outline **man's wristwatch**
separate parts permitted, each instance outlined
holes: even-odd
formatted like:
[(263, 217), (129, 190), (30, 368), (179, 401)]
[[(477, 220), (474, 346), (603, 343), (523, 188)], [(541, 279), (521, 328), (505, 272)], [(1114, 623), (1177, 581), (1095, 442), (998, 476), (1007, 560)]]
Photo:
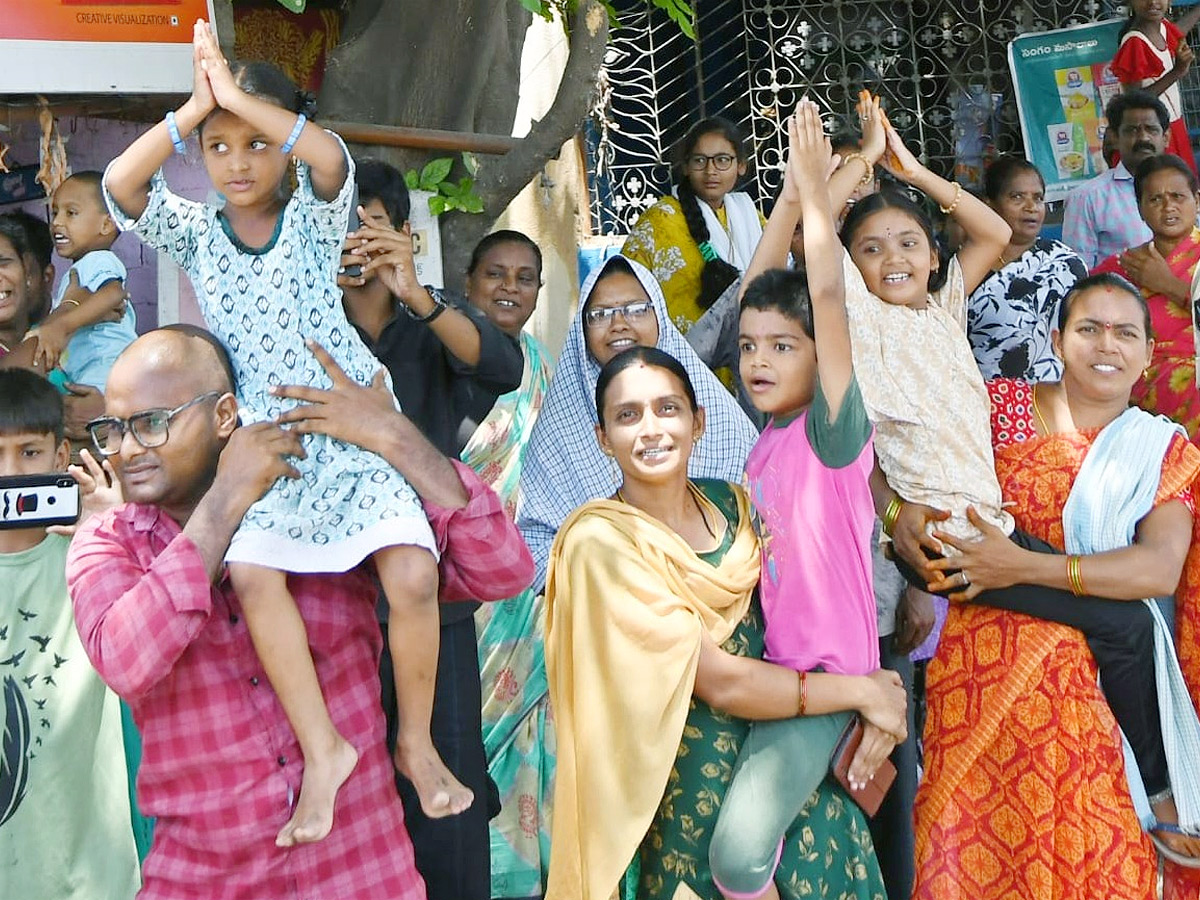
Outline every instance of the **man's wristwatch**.
[(427, 314), (423, 316), (419, 316), (409, 307), (405, 304), (401, 303), (404, 309), (411, 318), (418, 322), (429, 324), (439, 316), (448, 308), (448, 304), (444, 298), (440, 289), (429, 286), (424, 287), (434, 304), (433, 309)]

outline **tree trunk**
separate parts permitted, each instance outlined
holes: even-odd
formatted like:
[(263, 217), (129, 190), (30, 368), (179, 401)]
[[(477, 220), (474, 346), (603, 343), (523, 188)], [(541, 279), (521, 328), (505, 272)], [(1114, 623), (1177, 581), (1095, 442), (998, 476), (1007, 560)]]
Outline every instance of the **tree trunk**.
[(608, 39), (609, 24), (607, 10), (596, 0), (581, 0), (568, 25), (569, 55), (555, 99), (546, 114), (534, 124), (519, 146), (505, 155), (483, 160), (476, 181), (476, 189), (484, 203), (484, 216), (449, 213), (442, 224), (444, 270), (448, 283), (464, 275), (472, 248), (488, 231), (495, 219), (521, 190), (540, 172), (548, 160), (558, 155), (564, 144), (576, 134), (587, 118)]
[[(515, 0), (354, 0), (345, 23), (342, 41), (329, 58), (319, 101), (322, 117), (338, 120), (502, 134), (511, 134), (518, 99), (521, 51), (531, 15)], [(469, 253), (506, 206), (576, 132), (586, 117), (608, 35), (608, 16), (597, 0), (581, 0), (569, 26), (570, 54), (559, 91), (550, 109), (518, 147), (503, 156), (481, 157), (476, 187), (486, 206), (483, 215), (449, 213), (442, 217), (443, 261), (448, 286), (460, 287)], [(419, 167), (431, 154), (377, 147), (356, 147), (405, 169)]]
[[(330, 54), (319, 99), (321, 114), (330, 119), (461, 131), (510, 134), (518, 100), (521, 50), (530, 15), (516, 0), (356, 0), (350, 9), (339, 46)], [(371, 153), (408, 169), (422, 161), (426, 154), (372, 148)]]

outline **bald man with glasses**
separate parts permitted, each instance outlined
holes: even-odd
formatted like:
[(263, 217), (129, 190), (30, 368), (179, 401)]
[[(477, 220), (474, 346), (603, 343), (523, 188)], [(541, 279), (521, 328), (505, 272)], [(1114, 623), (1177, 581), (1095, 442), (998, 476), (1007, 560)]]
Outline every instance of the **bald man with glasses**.
[(337, 897), (422, 900), (426, 888), (417, 872), (387, 749), (378, 670), (382, 641), (374, 610), (376, 591), (369, 571), (289, 577), (289, 586), (306, 625), (319, 682), (337, 727), (359, 752), (359, 762), (338, 796), (333, 833), (320, 842), (288, 848), (275, 846), (275, 835), (292, 814), (304, 770), (298, 743), (259, 662), (224, 567), (224, 555), (244, 513), (279, 477), (298, 477), (290, 460), (303, 452), (298, 434), (320, 432), (376, 452), (400, 471), (420, 495), (442, 552), (441, 600), (500, 599), (520, 592), (532, 579), (532, 559), (498, 499), (470, 469), (441, 455), (396, 408), (382, 377), (370, 389), (350, 381), (318, 346), (312, 349), (334, 382), (329, 390), (285, 386), (281, 395), (301, 402), (278, 422), (240, 426), (227, 359), (212, 336), (195, 328), (173, 327), (143, 335), (116, 361), (106, 388), (106, 415), (88, 424), (96, 449), (112, 461), (127, 503), (90, 517), (73, 541), (68, 560), (68, 581), (83, 645), (102, 678), (130, 704), (144, 740), (138, 795), (147, 814), (159, 817), (154, 846), (144, 865), (142, 898), (166, 900), (183, 896), (280, 898)]

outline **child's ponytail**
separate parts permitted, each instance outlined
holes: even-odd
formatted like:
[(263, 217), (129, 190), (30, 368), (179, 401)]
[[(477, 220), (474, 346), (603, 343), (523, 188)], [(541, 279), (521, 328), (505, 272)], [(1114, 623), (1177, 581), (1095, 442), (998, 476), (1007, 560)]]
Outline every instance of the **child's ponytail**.
[(293, 111), (306, 117), (306, 119), (312, 119), (316, 116), (317, 110), (317, 102), (316, 95), (309, 91), (297, 89), (295, 93), (295, 98)]

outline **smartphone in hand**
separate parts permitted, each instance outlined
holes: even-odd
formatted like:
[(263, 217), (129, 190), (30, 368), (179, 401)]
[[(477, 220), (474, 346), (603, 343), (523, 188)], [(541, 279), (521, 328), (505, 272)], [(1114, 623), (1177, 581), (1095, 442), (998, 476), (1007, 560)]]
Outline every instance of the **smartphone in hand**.
[(0, 477), (0, 530), (42, 527), (73, 524), (78, 520), (80, 512), (80, 496), (79, 487), (72, 475), (65, 473), (54, 473), (41, 475)]
[[(353, 190), (352, 194), (347, 233), (350, 234), (356, 232), (361, 226), (361, 221), (358, 213), (359, 199), (357, 184)], [(355, 278), (361, 277), (362, 272), (362, 268), (361, 264), (352, 264), (344, 267), (343, 274)]]

